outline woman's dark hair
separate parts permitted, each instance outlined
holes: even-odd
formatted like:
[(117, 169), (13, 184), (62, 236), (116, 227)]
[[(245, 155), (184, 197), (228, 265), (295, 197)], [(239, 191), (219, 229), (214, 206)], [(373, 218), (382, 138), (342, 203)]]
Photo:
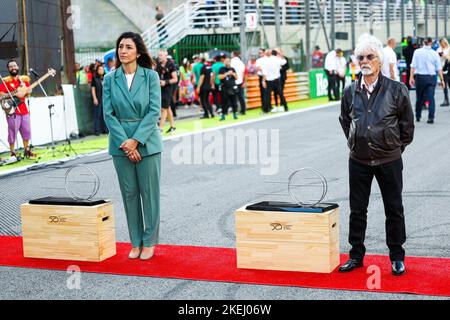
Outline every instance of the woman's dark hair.
[(104, 71), (105, 69), (105, 67), (103, 63), (101, 64), (99, 64), (96, 69), (95, 72), (95, 76), (99, 77), (103, 77), (104, 75), (105, 74), (101, 75), (99, 73), (99, 69), (102, 68), (103, 68)]
[(116, 43), (116, 69), (118, 69), (122, 64), (119, 58), (119, 52), (118, 54), (120, 44), (123, 39), (131, 39), (135, 43), (139, 57), (137, 60), (138, 65), (144, 68), (153, 69), (154, 65), (154, 61), (151, 57), (145, 44), (143, 38), (139, 34), (131, 32), (124, 32), (118, 39)]

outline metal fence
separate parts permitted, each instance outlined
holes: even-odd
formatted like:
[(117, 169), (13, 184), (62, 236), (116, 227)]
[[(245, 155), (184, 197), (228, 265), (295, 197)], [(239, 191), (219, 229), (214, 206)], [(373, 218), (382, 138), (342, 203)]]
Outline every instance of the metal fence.
[[(275, 7), (266, 0), (247, 1), (243, 9), (239, 5), (239, 0), (206, 1), (202, 0), (188, 0), (183, 4), (171, 11), (160, 23), (153, 26), (142, 34), (149, 48), (170, 47), (189, 34), (194, 33), (199, 29), (210, 29), (219, 28), (232, 29), (240, 26), (239, 16), (242, 9), (247, 13), (255, 13), (262, 25), (275, 25)], [(337, 0), (333, 1), (315, 0), (308, 0), (310, 5), (309, 24), (311, 28), (319, 28), (321, 23), (330, 24), (333, 18), (336, 26), (346, 23), (350, 23), (353, 18), (356, 23), (365, 22), (371, 19), (373, 23), (383, 23), (399, 21), (402, 19), (402, 7), (404, 21), (425, 20), (437, 18), (443, 20), (447, 20), (450, 12), (449, 0), (439, 1), (425, 5), (421, 1), (414, 4), (411, 0), (405, 4), (400, 1), (360, 0)], [(305, 15), (306, 1), (302, 0), (293, 1), (289, 0), (279, 0), (280, 8), (280, 25), (305, 25), (307, 20)], [(354, 15), (352, 15), (352, 2), (354, 6)]]

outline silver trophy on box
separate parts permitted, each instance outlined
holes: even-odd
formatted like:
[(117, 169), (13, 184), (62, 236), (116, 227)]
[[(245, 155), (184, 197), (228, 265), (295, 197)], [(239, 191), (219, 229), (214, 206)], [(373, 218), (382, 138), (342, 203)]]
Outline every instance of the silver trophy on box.
[[(43, 187), (45, 189), (58, 190), (65, 191), (66, 196), (60, 197), (51, 196), (32, 200), (29, 202), (30, 204), (59, 205), (87, 206), (94, 206), (108, 202), (107, 200), (93, 198), (97, 195), (100, 188), (100, 178), (92, 168), (83, 164), (70, 167), (66, 172), (64, 176), (58, 176), (48, 177), (51, 182), (51, 186)], [(62, 182), (64, 186), (60, 186)]]
[(313, 168), (303, 168), (293, 172), (289, 177), (287, 181), (270, 181), (266, 183), (287, 185), (287, 192), (283, 193), (261, 193), (258, 195), (267, 196), (279, 196), (289, 198), (292, 202), (268, 201), (264, 201), (246, 206), (246, 210), (267, 211), (303, 212), (317, 213), (321, 213), (329, 211), (333, 209), (338, 208), (338, 204), (334, 203), (327, 203), (323, 202), (328, 192), (328, 184), (327, 180), (321, 172)]

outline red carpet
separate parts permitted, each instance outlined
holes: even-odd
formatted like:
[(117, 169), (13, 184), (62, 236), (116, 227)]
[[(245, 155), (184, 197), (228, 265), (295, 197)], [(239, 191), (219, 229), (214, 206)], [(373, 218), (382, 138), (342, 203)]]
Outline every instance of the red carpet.
[[(388, 256), (370, 255), (365, 258), (365, 267), (346, 274), (340, 274), (336, 270), (331, 274), (302, 273), (292, 272), (245, 270), (236, 268), (236, 255), (234, 249), (184, 246), (160, 245), (156, 249), (154, 258), (146, 262), (127, 259), (131, 244), (117, 243), (117, 255), (101, 263), (93, 263), (23, 258), (22, 247), (22, 239), (18, 237), (0, 237), (0, 266), (58, 270), (67, 270), (68, 266), (73, 264), (79, 266), (82, 272), (123, 275), (212, 281), (281, 286), (293, 286), (309, 288), (367, 291), (394, 293), (405, 293), (425, 295), (450, 296), (450, 259), (439, 258), (411, 257), (406, 257), (407, 274), (400, 277), (395, 277), (390, 274), (390, 265)], [(367, 281), (372, 274), (365, 273), (370, 265), (380, 266), (381, 273), (380, 289), (371, 289), (367, 287)], [(342, 255), (341, 260), (345, 260), (348, 256)]]

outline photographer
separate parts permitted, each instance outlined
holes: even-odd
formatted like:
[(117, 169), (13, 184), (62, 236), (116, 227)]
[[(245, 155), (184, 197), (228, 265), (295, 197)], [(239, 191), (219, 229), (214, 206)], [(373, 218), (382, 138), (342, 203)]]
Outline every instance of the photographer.
[(224, 62), (225, 66), (220, 69), (218, 76), (221, 82), (222, 94), (222, 113), (220, 121), (224, 121), (228, 112), (228, 108), (232, 107), (233, 111), (233, 115), (234, 119), (238, 119), (237, 114), (237, 99), (238, 87), (236, 81), (238, 78), (237, 74), (234, 68), (231, 67), (231, 60), (227, 57)]

